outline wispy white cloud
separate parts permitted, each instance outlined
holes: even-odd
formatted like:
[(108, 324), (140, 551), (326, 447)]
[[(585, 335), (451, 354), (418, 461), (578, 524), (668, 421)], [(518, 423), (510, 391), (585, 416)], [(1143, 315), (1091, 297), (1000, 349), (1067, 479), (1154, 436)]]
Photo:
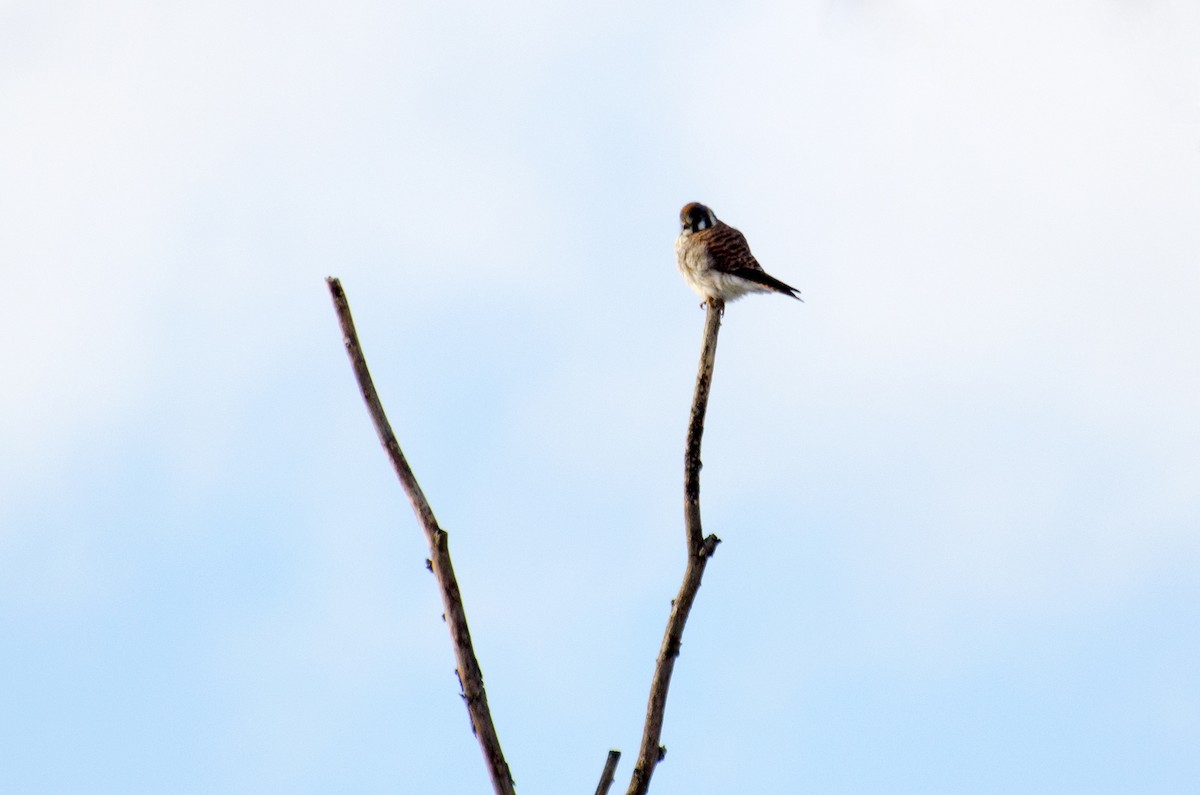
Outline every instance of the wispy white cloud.
[[(6, 614), (68, 636), (73, 620), (106, 630), (144, 622), (128, 657), (101, 643), (133, 680), (165, 655), (216, 650), (164, 686), (209, 722), (182, 741), (234, 760), (230, 781), (279, 784), (306, 748), (315, 781), (348, 764), (329, 727), (393, 725), (370, 701), (396, 659), (408, 670), (440, 665), (414, 593), (382, 594), (392, 554), (420, 563), (421, 548), (401, 501), (331, 518), (391, 486), (347, 374), (321, 277), (343, 275), (393, 420), (453, 537), (518, 759), (545, 745), (540, 688), (569, 696), (574, 664), (608, 665), (585, 698), (601, 715), (587, 726), (555, 725), (565, 746), (597, 741), (589, 732), (633, 732), (647, 657), (622, 646), (632, 638), (651, 650), (677, 575), (679, 452), (702, 314), (674, 271), (671, 247), (678, 204), (702, 199), (746, 233), (767, 269), (804, 289), (806, 305), (747, 298), (727, 313), (705, 446), (705, 516), (725, 539), (695, 645), (720, 643), (687, 660), (688, 676), (723, 678), (706, 660), (773, 659), (810, 640), (779, 703), (830, 671), (833, 692), (852, 692), (864, 667), (920, 679), (943, 663), (965, 673), (1034, 624), (1064, 633), (1147, 591), (1196, 550), (1200, 325), (1192, 308), (1200, 249), (1200, 49), (1197, 11), (1177, 3), (1011, 4), (984, 9), (946, 2), (659, 7), (410, 3), (297, 8), (272, 2), (183, 7), (132, 1), (106, 7), (22, 3), (0, 28), (0, 104), (14, 110), (0, 132), (0, 258), (7, 278), (0, 334), (6, 342), (0, 401), (0, 594)], [(409, 725), (398, 764), (413, 766), (466, 721), (451, 712), (428, 734)], [(216, 716), (185, 700), (189, 680), (224, 705)], [(744, 731), (796, 738), (795, 714)], [(16, 668), (30, 692), (60, 692), (62, 684)], [(176, 614), (196, 618), (168, 637), (150, 637)], [(398, 533), (403, 549), (381, 549), (376, 532)], [(415, 709), (412, 692), (388, 691), (390, 701)], [(85, 682), (108, 670), (75, 660)], [(162, 610), (128, 615), (140, 597)]]

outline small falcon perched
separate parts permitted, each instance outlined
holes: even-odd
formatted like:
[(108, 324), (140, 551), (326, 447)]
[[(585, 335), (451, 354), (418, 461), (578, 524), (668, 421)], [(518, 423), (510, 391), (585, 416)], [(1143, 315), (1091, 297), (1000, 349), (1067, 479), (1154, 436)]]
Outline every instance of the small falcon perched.
[(747, 240), (741, 232), (717, 219), (711, 209), (699, 203), (693, 202), (685, 205), (680, 212), (682, 230), (675, 244), (678, 266), (686, 281), (706, 302), (734, 300), (750, 292), (777, 292), (801, 300), (796, 289), (767, 274), (751, 253)]

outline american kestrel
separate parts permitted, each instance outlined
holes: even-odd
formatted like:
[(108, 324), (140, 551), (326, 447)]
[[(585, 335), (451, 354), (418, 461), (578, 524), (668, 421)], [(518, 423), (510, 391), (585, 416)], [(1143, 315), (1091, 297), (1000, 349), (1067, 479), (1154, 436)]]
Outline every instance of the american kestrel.
[(741, 232), (716, 218), (711, 209), (699, 203), (693, 202), (685, 205), (680, 212), (682, 230), (675, 243), (678, 266), (689, 286), (708, 302), (714, 300), (731, 301), (751, 292), (778, 292), (800, 300), (797, 290), (766, 273), (751, 253), (747, 240)]

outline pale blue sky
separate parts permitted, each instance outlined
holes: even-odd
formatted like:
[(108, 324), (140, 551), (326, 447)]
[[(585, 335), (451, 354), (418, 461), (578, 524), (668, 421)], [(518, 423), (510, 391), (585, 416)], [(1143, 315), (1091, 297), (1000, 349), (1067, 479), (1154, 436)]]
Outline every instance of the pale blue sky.
[(625, 751), (617, 786), (629, 780), (659, 636), (682, 571), (681, 451), (704, 313), (674, 267), (678, 207), (698, 199), (746, 233), (766, 270), (803, 290), (806, 304), (756, 295), (730, 306), (722, 336), (704, 454), (705, 528), (725, 539), (707, 573), (673, 682), (654, 793), (1182, 793), (1200, 781), (1200, 221), (1200, 10), (1181, 1), (964, 4), (956, 2), (506, 3), (33, 2), (0, 6), (0, 264), (4, 277), (0, 428), (0, 791), (28, 793), (487, 792), (488, 780), (459, 696), (422, 537), (374, 436), (352, 381), (322, 278), (342, 277), (389, 415), (450, 539), (501, 739), (523, 795), (592, 791), (609, 747)]

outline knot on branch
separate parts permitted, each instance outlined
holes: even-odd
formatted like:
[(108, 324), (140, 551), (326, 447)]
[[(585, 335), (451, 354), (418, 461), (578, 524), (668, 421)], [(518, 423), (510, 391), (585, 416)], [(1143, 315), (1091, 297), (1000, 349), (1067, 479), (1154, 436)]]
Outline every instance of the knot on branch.
[(479, 735), (478, 728), (472, 712), (470, 710), (470, 699), (464, 694), (460, 694), (460, 698), (468, 705), (468, 716), (471, 729), (473, 736), (478, 737)]
[(715, 534), (711, 534), (702, 540), (689, 540), (689, 552), (692, 557), (701, 561), (705, 561), (714, 555), (716, 547), (722, 541)]
[(665, 745), (659, 745), (657, 752), (657, 761), (660, 762), (664, 760), (667, 753), (667, 749)]

